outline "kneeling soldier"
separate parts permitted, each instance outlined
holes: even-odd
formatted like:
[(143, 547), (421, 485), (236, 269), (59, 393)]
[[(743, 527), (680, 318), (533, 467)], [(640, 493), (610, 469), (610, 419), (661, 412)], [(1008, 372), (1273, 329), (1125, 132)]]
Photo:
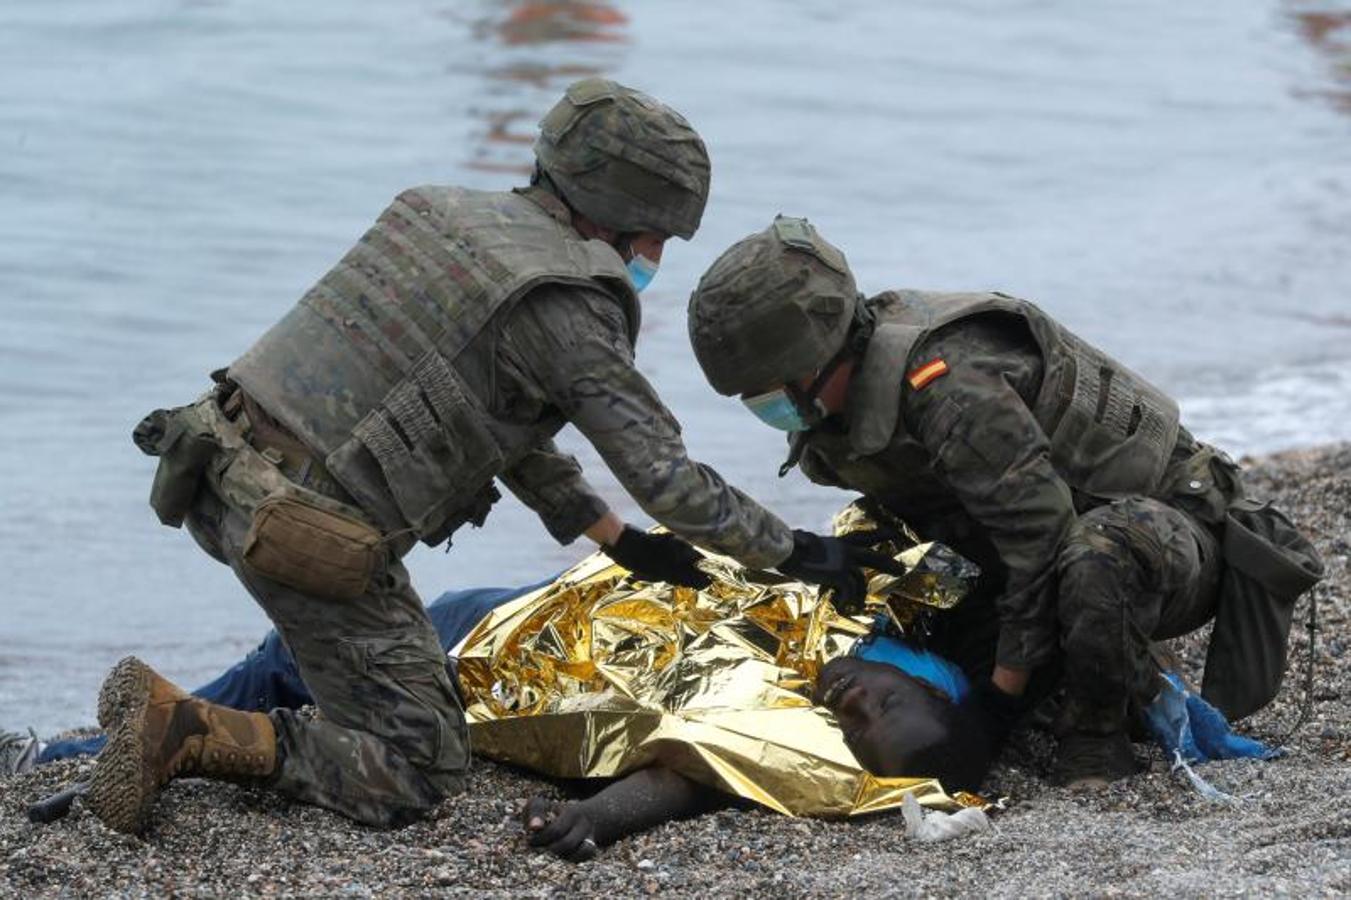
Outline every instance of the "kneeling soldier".
[[(542, 121), (533, 183), (505, 193), (426, 185), (402, 192), (352, 249), (194, 405), (152, 413), (135, 432), (139, 447), (161, 458), (151, 501), (163, 522), (186, 526), (204, 550), (230, 567), (270, 617), (293, 654), (322, 715), (239, 713), (190, 698), (135, 658), (122, 661), (103, 686), (98, 717), (111, 736), (93, 778), (87, 803), (108, 825), (127, 832), (143, 827), (159, 787), (180, 774), (250, 780), (376, 826), (406, 822), (462, 788), (469, 757), (464, 719), (432, 627), (399, 559), (418, 540), (438, 546), (465, 522), (482, 523), (496, 498), (495, 478), (540, 515), (553, 537), (566, 544), (585, 532), (620, 563), (646, 579), (703, 585), (697, 553), (676, 534), (742, 561), (857, 592), (862, 579), (848, 548), (787, 526), (685, 453), (678, 424), (634, 365), (640, 290), (650, 281), (668, 236), (692, 237), (705, 207), (711, 169), (702, 140), (681, 116), (647, 95), (603, 79), (575, 83)], [(574, 458), (558, 452), (551, 438), (569, 421), (585, 435), (643, 509), (675, 534), (650, 535), (624, 525), (586, 483)]]
[(1294, 601), (1322, 572), (1315, 551), (1279, 512), (1244, 497), (1239, 469), (1222, 453), (1194, 439), (1181, 425), (1174, 400), (1028, 302), (998, 293), (887, 292), (864, 299), (842, 254), (802, 219), (779, 217), (772, 226), (733, 245), (707, 271), (689, 302), (689, 329), (697, 358), (715, 391), (740, 397), (759, 419), (791, 433), (788, 469), (796, 462), (814, 482), (850, 489), (982, 565), (981, 590), (936, 625), (935, 648), (971, 670), (992, 672), (980, 693), (995, 735), (1005, 733), (1033, 674), (1058, 673), (1067, 695), (1054, 775), (1062, 784), (1099, 785), (1135, 770), (1126, 717), (1158, 696), (1163, 683), (1149, 656), (1151, 640), (1183, 635), (1216, 618), (1203, 693), (1232, 719), (1269, 703), (1281, 680)]

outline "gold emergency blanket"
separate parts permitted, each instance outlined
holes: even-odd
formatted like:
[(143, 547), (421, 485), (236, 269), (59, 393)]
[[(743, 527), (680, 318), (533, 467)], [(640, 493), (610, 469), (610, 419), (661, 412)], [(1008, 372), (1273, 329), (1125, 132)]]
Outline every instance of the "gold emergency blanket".
[[(972, 795), (950, 796), (930, 778), (877, 778), (863, 770), (847, 747), (831, 714), (808, 699), (818, 670), (867, 632), (873, 615), (842, 617), (810, 587), (774, 574), (746, 571), (730, 560), (711, 556), (702, 564), (715, 580), (704, 590), (638, 582), (604, 556), (596, 553), (546, 586), (494, 610), (466, 637), (457, 654), (474, 752), (558, 778), (615, 777), (658, 762), (698, 782), (790, 815), (844, 816), (899, 807), (906, 791), (928, 806), (949, 809), (985, 803)], [(872, 576), (869, 604), (886, 604), (897, 621), (908, 621), (917, 605), (952, 606), (966, 591), (977, 570), (941, 545), (917, 544), (897, 555), (910, 571), (906, 577)]]

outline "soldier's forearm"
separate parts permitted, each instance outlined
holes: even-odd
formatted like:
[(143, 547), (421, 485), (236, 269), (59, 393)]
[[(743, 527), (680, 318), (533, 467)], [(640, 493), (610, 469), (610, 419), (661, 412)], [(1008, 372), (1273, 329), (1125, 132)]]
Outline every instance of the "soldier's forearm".
[(517, 498), (538, 514), (551, 535), (562, 544), (570, 544), (607, 511), (607, 506), (586, 481), (575, 458), (559, 450), (552, 440), (545, 440), (500, 476), (500, 480)]

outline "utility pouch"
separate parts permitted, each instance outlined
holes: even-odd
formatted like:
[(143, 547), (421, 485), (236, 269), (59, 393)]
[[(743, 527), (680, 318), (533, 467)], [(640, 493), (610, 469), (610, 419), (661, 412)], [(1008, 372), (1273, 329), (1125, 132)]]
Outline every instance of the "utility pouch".
[(432, 545), (440, 543), (454, 526), (467, 520), (453, 518), (469, 497), (480, 497), (505, 464), (505, 456), (487, 423), (488, 416), (463, 378), (433, 349), (413, 367), (409, 378), (395, 386), (379, 405), (355, 425), (352, 437), (323, 460), (328, 471), (350, 489), (365, 509), (378, 506), (361, 492), (363, 458), (374, 458), (401, 517), (421, 539)]
[(180, 528), (201, 484), (204, 471), (221, 447), (215, 435), (197, 414), (191, 405), (170, 410), (158, 409), (146, 416), (133, 431), (133, 440), (142, 452), (160, 458), (151, 488), (150, 503), (163, 525)]
[(1248, 716), (1271, 701), (1279, 689), (1286, 668), (1289, 636), (1296, 599), (1323, 576), (1323, 564), (1311, 542), (1299, 532), (1286, 516), (1265, 502), (1242, 498), (1229, 506), (1223, 534), (1224, 571), (1215, 623), (1207, 655), (1202, 688), (1202, 696), (1220, 709), (1230, 721)]
[(265, 498), (256, 508), (243, 545), (243, 561), (252, 571), (306, 594), (333, 600), (353, 600), (365, 594), (385, 552), (380, 533), (375, 527), (359, 519), (317, 506), (289, 491), (279, 491)]

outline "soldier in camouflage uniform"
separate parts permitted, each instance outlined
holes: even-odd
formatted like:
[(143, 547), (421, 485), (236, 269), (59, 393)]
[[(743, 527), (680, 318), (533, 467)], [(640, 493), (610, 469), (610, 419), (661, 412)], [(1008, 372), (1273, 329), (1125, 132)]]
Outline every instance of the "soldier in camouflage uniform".
[[(184, 774), (253, 781), (379, 827), (406, 822), (462, 788), (469, 759), (465, 722), (436, 637), (400, 558), (416, 541), (441, 545), (465, 522), (483, 523), (501, 482), (539, 515), (552, 535), (565, 544), (584, 533), (640, 577), (697, 585), (707, 583), (685, 538), (744, 562), (857, 592), (863, 583), (856, 553), (832, 539), (794, 531), (685, 453), (678, 424), (634, 365), (639, 290), (650, 280), (668, 236), (690, 237), (698, 227), (709, 187), (709, 162), (703, 143), (681, 116), (648, 96), (603, 79), (576, 82), (542, 122), (531, 186), (495, 193), (427, 185), (402, 192), (352, 249), (194, 405), (151, 414), (135, 432), (139, 447), (160, 458), (151, 502), (166, 525), (183, 524), (206, 551), (229, 566), (275, 623), (317, 702), (319, 717), (235, 712), (189, 697), (134, 657), (119, 663), (101, 690), (98, 718), (110, 736), (89, 789), (89, 805), (108, 825), (127, 832), (143, 828), (159, 787)], [(569, 421), (584, 434), (643, 509), (675, 534), (651, 535), (623, 525), (585, 481), (575, 460), (557, 450), (551, 437)]]
[[(814, 482), (858, 491), (926, 536), (953, 545), (983, 567), (979, 593), (936, 624), (935, 647), (986, 682), (980, 696), (994, 735), (1004, 734), (1032, 675), (1059, 671), (1067, 694), (1055, 774), (1062, 783), (1094, 785), (1129, 774), (1135, 768), (1126, 728), (1128, 708), (1148, 703), (1160, 690), (1158, 668), (1150, 662), (1150, 642), (1196, 630), (1215, 615), (1224, 568), (1220, 527), (1242, 491), (1238, 469), (1225, 455), (1197, 441), (1180, 425), (1177, 403), (1147, 381), (1064, 328), (1030, 302), (996, 293), (947, 294), (894, 290), (864, 300), (841, 253), (803, 219), (779, 217), (771, 227), (736, 244), (713, 263), (689, 301), (689, 328), (696, 355), (714, 389), (736, 395), (764, 422), (791, 432), (790, 456)], [(1233, 717), (1271, 699), (1238, 698), (1231, 684), (1212, 683), (1208, 666), (1207, 689)], [(1289, 610), (1276, 652), (1283, 670)]]

